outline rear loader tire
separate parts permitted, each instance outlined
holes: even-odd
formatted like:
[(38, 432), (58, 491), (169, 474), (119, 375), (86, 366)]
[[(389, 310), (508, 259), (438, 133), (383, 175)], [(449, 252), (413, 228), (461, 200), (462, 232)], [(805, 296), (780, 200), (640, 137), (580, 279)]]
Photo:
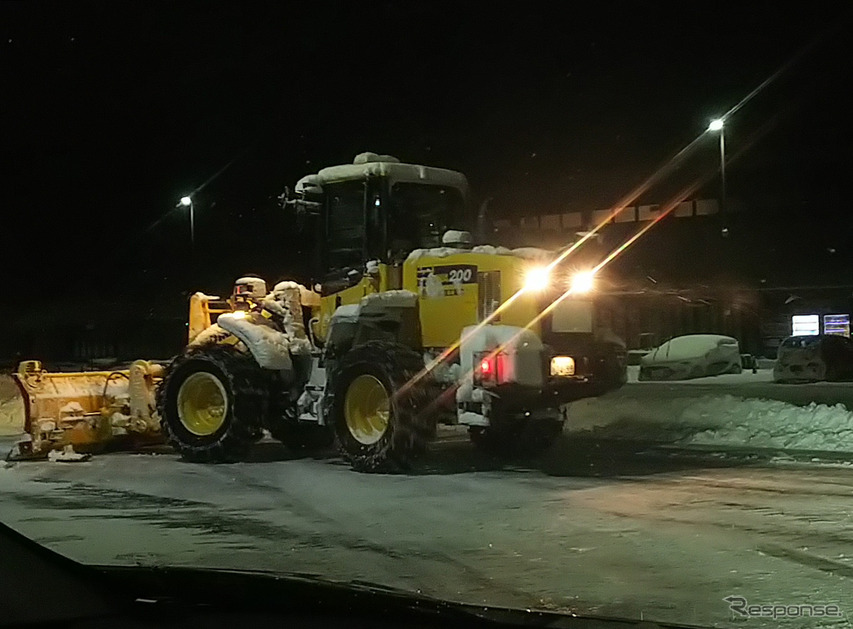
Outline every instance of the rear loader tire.
[[(436, 435), (436, 413), (432, 406), (435, 401), (437, 389), (430, 374), (423, 375), (424, 361), (422, 356), (410, 348), (394, 342), (384, 341), (370, 341), (352, 349), (343, 356), (333, 376), (331, 389), (332, 397), (329, 405), (331, 421), (340, 452), (357, 472), (394, 472), (408, 469), (413, 458), (424, 451), (427, 443)], [(419, 375), (420, 379), (413, 384), (412, 379)]]
[(268, 405), (268, 389), (265, 385), (264, 375), (252, 357), (228, 346), (207, 346), (188, 350), (173, 360), (166, 370), (164, 379), (158, 389), (157, 404), (161, 422), (161, 429), (167, 442), (187, 461), (203, 463), (235, 462), (245, 458), (251, 445), (262, 437), (261, 421)]

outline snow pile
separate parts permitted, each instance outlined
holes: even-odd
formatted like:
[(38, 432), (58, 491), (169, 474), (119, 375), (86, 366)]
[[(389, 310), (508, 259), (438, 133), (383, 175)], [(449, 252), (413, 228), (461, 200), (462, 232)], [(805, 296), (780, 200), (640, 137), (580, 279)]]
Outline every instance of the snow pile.
[(830, 406), (812, 403), (804, 408), (778, 401), (751, 399), (746, 400), (727, 395), (722, 397), (702, 398), (684, 411), (682, 419), (690, 423), (696, 421), (704, 423), (713, 418), (724, 420), (719, 427), (702, 431), (684, 440), (685, 443), (708, 445), (729, 445), (806, 450), (850, 451), (853, 446), (853, 414), (841, 404)]
[(815, 403), (801, 407), (778, 401), (759, 399), (746, 399), (730, 395), (668, 398), (640, 401), (627, 398), (590, 398), (569, 405), (567, 430), (589, 432), (600, 438), (726, 447), (750, 447), (800, 450), (853, 451), (853, 414), (842, 405), (829, 406)]

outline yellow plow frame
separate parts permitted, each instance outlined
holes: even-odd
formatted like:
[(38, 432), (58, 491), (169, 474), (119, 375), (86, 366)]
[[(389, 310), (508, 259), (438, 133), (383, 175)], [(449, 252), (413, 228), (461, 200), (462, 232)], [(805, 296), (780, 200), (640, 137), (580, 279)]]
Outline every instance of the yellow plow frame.
[(94, 452), (106, 449), (162, 442), (159, 418), (156, 413), (155, 400), (156, 387), (162, 377), (162, 365), (138, 359), (126, 370), (63, 373), (45, 371), (39, 361), (23, 361), (13, 376), (23, 398), (25, 415), (24, 428), (26, 435), (10, 454), (9, 459), (43, 458), (52, 450), (64, 449), (67, 445), (80, 452)]

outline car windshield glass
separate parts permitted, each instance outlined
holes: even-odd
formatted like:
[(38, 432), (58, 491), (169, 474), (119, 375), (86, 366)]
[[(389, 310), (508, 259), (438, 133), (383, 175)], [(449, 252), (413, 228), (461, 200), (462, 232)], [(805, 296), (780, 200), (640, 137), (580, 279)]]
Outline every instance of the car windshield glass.
[(785, 339), (780, 346), (786, 348), (806, 348), (817, 347), (821, 342), (821, 337), (817, 336), (796, 336)]

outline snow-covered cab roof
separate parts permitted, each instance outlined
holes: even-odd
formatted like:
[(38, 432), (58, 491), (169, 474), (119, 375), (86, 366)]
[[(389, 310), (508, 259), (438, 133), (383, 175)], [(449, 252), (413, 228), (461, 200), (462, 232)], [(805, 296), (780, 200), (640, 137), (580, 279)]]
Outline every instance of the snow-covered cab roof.
[(297, 192), (310, 190), (328, 183), (363, 179), (369, 177), (385, 177), (393, 182), (417, 182), (452, 187), (462, 190), (466, 196), (468, 192), (468, 181), (462, 173), (441, 168), (401, 163), (397, 158), (387, 155), (378, 155), (370, 152), (360, 154), (349, 164), (327, 167), (312, 175), (308, 175), (300, 179), (296, 185)]

